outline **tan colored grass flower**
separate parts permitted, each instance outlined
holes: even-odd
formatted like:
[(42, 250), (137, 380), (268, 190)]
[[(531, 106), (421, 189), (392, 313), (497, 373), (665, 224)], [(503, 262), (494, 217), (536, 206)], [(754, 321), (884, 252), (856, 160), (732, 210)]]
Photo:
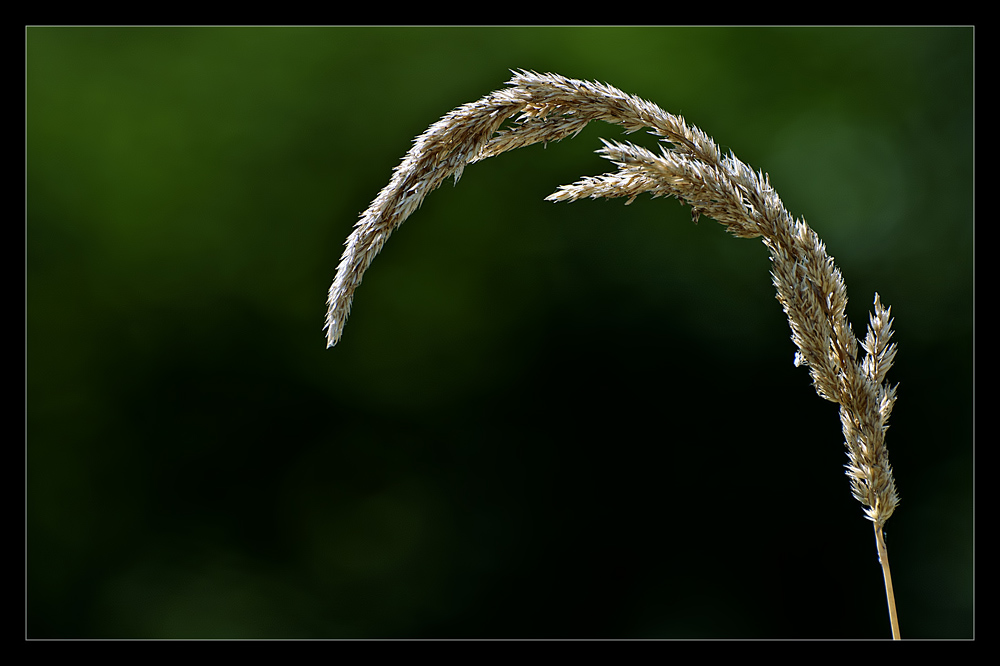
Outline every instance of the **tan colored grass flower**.
[[(740, 239), (760, 237), (770, 252), (773, 282), (797, 347), (794, 364), (808, 366), (815, 389), (822, 398), (838, 403), (849, 461), (846, 466), (853, 495), (864, 505), (866, 517), (873, 523), (886, 586), (893, 636), (900, 637), (882, 528), (899, 502), (884, 440), (896, 391), (884, 381), (895, 355), (889, 309), (883, 307), (877, 293), (861, 359), (858, 344), (846, 316), (847, 295), (843, 277), (818, 236), (803, 220), (791, 217), (764, 173), (754, 171), (731, 154), (725, 155), (706, 133), (651, 103), (607, 85), (518, 70), (505, 88), (452, 110), (417, 138), (387, 185), (364, 212), (350, 235), (329, 294), (326, 327), (328, 347), (339, 342), (355, 291), (367, 269), (391, 233), (413, 213), (427, 195), (452, 176), (457, 183), (466, 165), (519, 147), (576, 136), (590, 121), (599, 120), (623, 127), (629, 133), (647, 128), (663, 142), (658, 153), (629, 143), (606, 141), (598, 152), (613, 163), (618, 170), (561, 187), (546, 199), (553, 201), (570, 201), (590, 197), (625, 197), (629, 203), (642, 193), (673, 197), (691, 206), (695, 220), (700, 214), (714, 218)], [(502, 126), (516, 115), (513, 125)]]

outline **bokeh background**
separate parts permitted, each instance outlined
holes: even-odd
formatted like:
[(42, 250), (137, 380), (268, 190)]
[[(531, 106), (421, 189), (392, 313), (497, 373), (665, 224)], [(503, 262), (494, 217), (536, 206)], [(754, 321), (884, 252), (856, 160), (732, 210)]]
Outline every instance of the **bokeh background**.
[(349, 231), (419, 133), (449, 110), (502, 87), (514, 67), (606, 82), (685, 116), (754, 168), (765, 170), (788, 208), (815, 227), (846, 276), (854, 332), (863, 336), (875, 291), (892, 307), (899, 353), (889, 379), (900, 384), (888, 442), (902, 503), (886, 529), (902, 633), (911, 639), (974, 637), (973, 402), (973, 32), (971, 28), (366, 27), (158, 28), (31, 27), (26, 30), (26, 634), (32, 638), (885, 638), (890, 629), (872, 529), (849, 490), (837, 407), (814, 394), (806, 368), (795, 368), (788, 326), (771, 286), (767, 250), (669, 200), (545, 202), (557, 186), (611, 169), (594, 151), (621, 130), (596, 123), (572, 140), (524, 149), (469, 167), (458, 186), (442, 186), (392, 238), (365, 278), (340, 345), (327, 351), (322, 329), (327, 290)]

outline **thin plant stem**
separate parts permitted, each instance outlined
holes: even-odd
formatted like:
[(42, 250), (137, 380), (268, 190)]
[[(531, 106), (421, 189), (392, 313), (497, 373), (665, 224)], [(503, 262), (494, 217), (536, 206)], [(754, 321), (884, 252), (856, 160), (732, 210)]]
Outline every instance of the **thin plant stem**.
[(874, 528), (879, 558), (883, 571), (887, 600), (893, 639), (897, 641), (901, 639), (896, 610), (890, 567), (884, 538), (883, 529), (878, 523), (874, 523)]

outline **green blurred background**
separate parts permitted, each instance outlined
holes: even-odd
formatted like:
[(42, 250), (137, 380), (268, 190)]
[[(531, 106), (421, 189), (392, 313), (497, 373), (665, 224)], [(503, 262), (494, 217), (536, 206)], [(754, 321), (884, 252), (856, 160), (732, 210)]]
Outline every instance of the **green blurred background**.
[(902, 503), (886, 529), (902, 633), (909, 638), (973, 637), (973, 32), (972, 28), (60, 28), (26, 29), (27, 307), (27, 636), (36, 637), (869, 638), (890, 636), (873, 532), (849, 490), (837, 407), (815, 395), (805, 368), (794, 368), (788, 325), (773, 293), (766, 250), (670, 200), (544, 202), (556, 187), (611, 168), (593, 152), (621, 130), (601, 123), (562, 143), (527, 148), (469, 167), (459, 184), (435, 191), (389, 242), (360, 287), (342, 343), (327, 351), (322, 329), (326, 295), (348, 232), (417, 136), (446, 112), (502, 86), (516, 67), (606, 82), (684, 116), (755, 168), (767, 171), (788, 209), (815, 227), (846, 276), (854, 332), (863, 336), (875, 291), (892, 309), (899, 352), (889, 380), (901, 384), (888, 441)]

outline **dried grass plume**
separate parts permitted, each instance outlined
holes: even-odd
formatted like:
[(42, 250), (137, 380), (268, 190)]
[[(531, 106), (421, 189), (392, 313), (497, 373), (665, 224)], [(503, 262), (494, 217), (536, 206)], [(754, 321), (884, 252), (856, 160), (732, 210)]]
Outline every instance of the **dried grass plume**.
[(625, 197), (629, 203), (640, 194), (674, 197), (691, 207), (695, 219), (702, 214), (719, 221), (737, 238), (761, 238), (771, 254), (773, 284), (790, 325), (796, 349), (795, 364), (807, 366), (818, 395), (838, 404), (848, 457), (847, 471), (854, 497), (862, 503), (866, 517), (873, 523), (885, 580), (893, 637), (900, 637), (882, 528), (899, 503), (885, 442), (888, 421), (895, 399), (895, 389), (885, 381), (895, 355), (890, 313), (876, 294), (865, 342), (856, 339), (846, 316), (847, 295), (844, 280), (820, 238), (803, 220), (792, 218), (763, 172), (753, 170), (730, 153), (724, 155), (712, 138), (696, 127), (650, 103), (608, 85), (518, 70), (503, 88), (451, 111), (418, 136), (387, 184), (361, 216), (348, 240), (329, 293), (325, 328), (328, 348), (340, 340), (355, 292), (365, 272), (392, 232), (418, 208), (425, 197), (450, 177), (457, 183), (467, 165), (524, 146), (576, 136), (590, 121), (599, 120), (622, 127), (627, 134), (646, 128), (662, 142), (658, 153), (627, 142), (606, 141), (598, 152), (618, 168), (614, 171), (561, 187), (546, 199), (558, 202), (601, 197)]

